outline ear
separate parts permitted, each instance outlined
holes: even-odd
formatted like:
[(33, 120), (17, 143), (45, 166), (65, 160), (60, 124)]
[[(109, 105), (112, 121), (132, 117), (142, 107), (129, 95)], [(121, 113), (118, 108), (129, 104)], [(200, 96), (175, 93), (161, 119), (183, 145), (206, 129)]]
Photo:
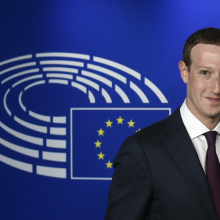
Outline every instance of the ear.
[(184, 62), (182, 61), (180, 61), (178, 65), (180, 70), (182, 80), (186, 83), (188, 83), (188, 79), (189, 75), (188, 69)]

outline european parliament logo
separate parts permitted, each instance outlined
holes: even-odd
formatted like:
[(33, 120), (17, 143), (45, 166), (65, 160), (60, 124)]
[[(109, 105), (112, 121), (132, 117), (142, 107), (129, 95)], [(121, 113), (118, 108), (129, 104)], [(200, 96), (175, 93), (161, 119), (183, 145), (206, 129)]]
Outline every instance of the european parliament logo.
[(149, 96), (153, 97), (163, 104), (169, 102), (157, 86), (151, 81), (134, 70), (116, 62), (99, 57), (82, 54), (70, 53), (59, 53), (49, 52), (45, 53), (30, 54), (9, 59), (0, 63), (0, 74), (1, 88), (0, 97), (1, 101), (0, 116), (0, 161), (4, 164), (29, 173), (57, 178), (110, 180), (113, 173), (113, 159), (123, 141), (126, 137), (155, 122), (165, 118), (171, 113), (171, 108), (149, 108)]

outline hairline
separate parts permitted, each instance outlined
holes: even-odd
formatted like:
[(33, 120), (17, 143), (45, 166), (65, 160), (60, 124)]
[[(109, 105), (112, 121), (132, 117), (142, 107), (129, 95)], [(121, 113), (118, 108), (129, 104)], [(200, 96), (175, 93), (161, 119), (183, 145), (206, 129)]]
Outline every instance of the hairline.
[(197, 42), (192, 48), (191, 46), (189, 57), (189, 65), (187, 67), (188, 72), (190, 72), (190, 69), (192, 64), (192, 60), (191, 56), (192, 50), (196, 45), (200, 44), (213, 45), (220, 46), (220, 42), (218, 43), (208, 43), (207, 41), (207, 43), (203, 41), (204, 42), (200, 41), (202, 42)]

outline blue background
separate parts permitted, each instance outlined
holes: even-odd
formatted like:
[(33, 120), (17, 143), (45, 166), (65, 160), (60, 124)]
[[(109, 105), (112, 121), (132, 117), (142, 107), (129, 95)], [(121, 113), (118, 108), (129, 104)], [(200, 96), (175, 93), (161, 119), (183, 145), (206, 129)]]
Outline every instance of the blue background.
[[(205, 1), (189, 0), (148, 1), (97, 0), (87, 0), (73, 1), (69, 0), (57, 1), (28, 1), (24, 0), (16, 1), (9, 0), (0, 2), (0, 62), (18, 56), (46, 52), (64, 52), (86, 54), (100, 57), (120, 63), (140, 73), (151, 81), (160, 89), (167, 99), (168, 103), (163, 104), (153, 94), (149, 94), (150, 103), (144, 104), (138, 100), (126, 105), (119, 101), (107, 107), (150, 107), (171, 108), (173, 112), (184, 100), (186, 93), (186, 88), (180, 77), (178, 63), (182, 55), (182, 49), (187, 38), (194, 32), (199, 29), (212, 26), (220, 29), (220, 2), (216, 0)], [(69, 172), (66, 179), (46, 177), (21, 171), (0, 162), (0, 219), (76, 219), (85, 220), (90, 219), (99, 220), (103, 219), (107, 202), (108, 189), (111, 181), (81, 180), (71, 180)], [(72, 107), (91, 107), (88, 100), (76, 98)], [(68, 106), (72, 97), (62, 99), (62, 104), (57, 106), (54, 111), (64, 112), (63, 106)], [(30, 97), (26, 97), (26, 103), (34, 106), (34, 100), (30, 98), (35, 96), (38, 91), (31, 90)], [(13, 157), (13, 152), (0, 145), (0, 153)], [(6, 117), (1, 103), (0, 119), (11, 124), (11, 120)], [(65, 96), (65, 90), (60, 91), (58, 86), (55, 90), (56, 95)], [(10, 138), (8, 134), (1, 129), (1, 137)], [(106, 105), (97, 102), (92, 107), (102, 107)], [(0, 91), (1, 101), (4, 95), (2, 85)], [(66, 164), (70, 166), (69, 159)]]

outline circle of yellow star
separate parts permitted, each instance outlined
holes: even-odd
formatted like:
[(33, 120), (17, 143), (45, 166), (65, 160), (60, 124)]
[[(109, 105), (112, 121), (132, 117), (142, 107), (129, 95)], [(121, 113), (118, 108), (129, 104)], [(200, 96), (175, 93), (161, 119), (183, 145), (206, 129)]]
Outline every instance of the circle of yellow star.
[(118, 124), (123, 124), (123, 120), (125, 119), (121, 118), (121, 116), (117, 119), (116, 119), (118, 122)]
[(112, 123), (109, 119), (106, 123), (105, 121), (106, 125), (106, 127), (112, 127), (112, 125), (113, 121)]
[(98, 136), (102, 135), (103, 137), (104, 135), (104, 131), (105, 133), (104, 129), (103, 131), (101, 127), (100, 130), (96, 131), (98, 132)]
[(98, 142), (100, 141), (98, 139), (97, 142), (94, 142), (96, 146), (94, 147), (98, 148), (97, 147), (101, 148), (101, 146), (102, 142)]
[(128, 121), (129, 127), (134, 127), (135, 121), (134, 123), (131, 119), (129, 123)]
[(97, 154), (99, 158), (97, 159), (101, 160), (100, 159), (104, 160), (104, 158), (105, 154), (101, 154), (103, 153), (101, 151), (100, 154)]
[(110, 168), (112, 169), (113, 162), (112, 164), (109, 160), (108, 163), (104, 163), (107, 165), (107, 169)]

